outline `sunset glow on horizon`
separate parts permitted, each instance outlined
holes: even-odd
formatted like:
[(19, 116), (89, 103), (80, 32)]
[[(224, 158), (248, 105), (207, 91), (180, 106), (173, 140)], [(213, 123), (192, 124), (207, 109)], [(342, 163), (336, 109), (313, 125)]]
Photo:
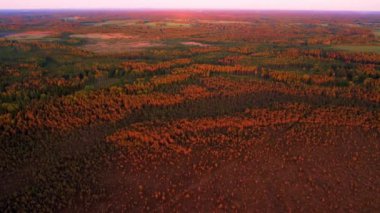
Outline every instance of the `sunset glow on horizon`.
[(102, 0), (67, 0), (63, 3), (58, 0), (32, 0), (28, 1), (22, 0), (14, 0), (12, 1), (4, 1), (0, 2), (0, 9), (229, 9), (276, 10), (334, 10), (357, 11), (380, 11), (380, 0), (364, 0), (360, 1), (354, 0), (276, 0), (255, 1), (251, 0), (237, 0), (233, 1), (227, 0), (195, 0), (189, 1), (167, 0), (110, 0), (106, 1)]

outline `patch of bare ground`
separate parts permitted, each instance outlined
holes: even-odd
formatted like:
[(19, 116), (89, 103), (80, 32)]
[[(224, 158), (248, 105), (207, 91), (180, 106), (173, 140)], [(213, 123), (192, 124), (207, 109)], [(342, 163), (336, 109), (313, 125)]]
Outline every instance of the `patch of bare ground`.
[(193, 46), (206, 47), (210, 46), (210, 45), (198, 42), (188, 41), (190, 42), (181, 42), (182, 45), (189, 46)]
[(99, 39), (103, 40), (118, 39), (130, 39), (135, 37), (121, 33), (89, 33), (87, 34), (76, 34), (70, 35), (71, 38), (75, 38), (92, 39)]
[(99, 41), (99, 42), (87, 44), (83, 46), (85, 50), (97, 53), (105, 54), (110, 53), (120, 53), (139, 50), (154, 47), (160, 47), (165, 45), (161, 43), (151, 42), (147, 42), (143, 41), (137, 42), (133, 42), (119, 41), (113, 42)]
[(25, 31), (27, 32), (23, 32), (12, 34), (5, 36), (5, 38), (12, 40), (29, 40), (42, 39), (48, 37), (55, 34), (54, 33), (53, 31)]

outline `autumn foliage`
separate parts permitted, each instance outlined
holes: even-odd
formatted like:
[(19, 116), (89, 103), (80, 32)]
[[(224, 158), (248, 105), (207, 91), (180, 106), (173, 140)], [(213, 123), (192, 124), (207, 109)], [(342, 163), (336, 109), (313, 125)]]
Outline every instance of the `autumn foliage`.
[(0, 11), (0, 212), (7, 212), (238, 212), (304, 212), (308, 209), (320, 212), (376, 212), (379, 208), (380, 171), (380, 94), (379, 13), (261, 11), (69, 11)]

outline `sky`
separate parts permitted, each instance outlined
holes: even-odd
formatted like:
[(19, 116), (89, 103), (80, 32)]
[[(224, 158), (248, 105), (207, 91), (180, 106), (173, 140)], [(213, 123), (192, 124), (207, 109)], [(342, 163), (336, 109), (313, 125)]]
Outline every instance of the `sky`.
[(0, 0), (0, 9), (87, 9), (156, 9), (249, 9), (258, 10), (262, 9), (273, 10), (337, 10), (362, 11), (380, 11), (380, 0)]

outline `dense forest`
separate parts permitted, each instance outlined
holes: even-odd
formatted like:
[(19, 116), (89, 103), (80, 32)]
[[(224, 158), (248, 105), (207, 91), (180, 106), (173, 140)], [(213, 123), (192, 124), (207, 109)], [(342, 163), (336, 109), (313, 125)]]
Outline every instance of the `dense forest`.
[(5, 11), (0, 11), (0, 212), (37, 211), (153, 211), (157, 212), (180, 211), (278, 211), (357, 211), (374, 212), (380, 209), (380, 56), (380, 13), (211, 11)]

